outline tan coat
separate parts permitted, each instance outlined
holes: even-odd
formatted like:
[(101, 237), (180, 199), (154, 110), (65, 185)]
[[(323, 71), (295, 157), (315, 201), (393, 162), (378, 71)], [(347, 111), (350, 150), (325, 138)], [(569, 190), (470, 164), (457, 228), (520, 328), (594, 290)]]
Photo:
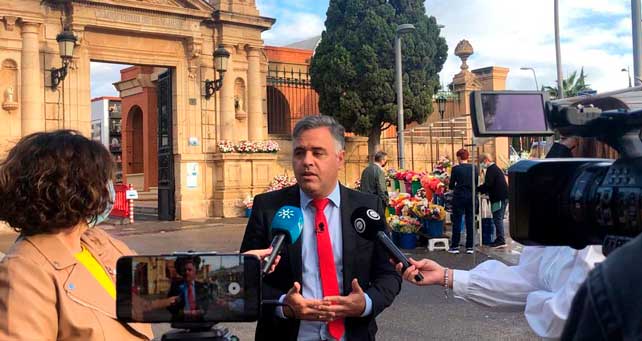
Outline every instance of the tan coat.
[[(75, 258), (56, 236), (50, 235), (38, 235), (18, 240), (8, 252), (0, 264), (0, 340), (128, 340), (151, 339), (153, 335), (149, 324), (122, 323), (116, 320), (116, 305), (114, 300), (82, 264), (78, 264)], [(117, 259), (123, 255), (129, 255), (133, 253), (125, 244), (112, 238), (105, 232), (98, 228), (87, 229), (81, 238), (82, 242), (115, 281), (115, 268)]]

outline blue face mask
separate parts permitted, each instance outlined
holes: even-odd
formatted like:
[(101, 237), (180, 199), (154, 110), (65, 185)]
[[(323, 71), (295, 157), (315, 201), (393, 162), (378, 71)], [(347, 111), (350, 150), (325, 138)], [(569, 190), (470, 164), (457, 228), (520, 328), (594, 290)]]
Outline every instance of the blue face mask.
[(115, 191), (114, 186), (112, 181), (110, 180), (107, 185), (108, 190), (110, 199), (104, 211), (100, 214), (92, 218), (89, 218), (87, 222), (88, 222), (89, 227), (93, 227), (107, 220), (113, 208), (115, 200)]

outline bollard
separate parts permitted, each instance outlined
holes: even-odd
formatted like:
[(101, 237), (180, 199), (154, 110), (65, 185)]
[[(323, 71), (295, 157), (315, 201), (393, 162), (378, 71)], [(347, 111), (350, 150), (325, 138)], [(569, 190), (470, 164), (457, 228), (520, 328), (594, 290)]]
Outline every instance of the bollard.
[[(134, 223), (134, 199), (128, 199), (129, 203), (129, 223), (132, 224)], [(131, 184), (129, 184), (129, 190), (133, 190), (133, 185)]]

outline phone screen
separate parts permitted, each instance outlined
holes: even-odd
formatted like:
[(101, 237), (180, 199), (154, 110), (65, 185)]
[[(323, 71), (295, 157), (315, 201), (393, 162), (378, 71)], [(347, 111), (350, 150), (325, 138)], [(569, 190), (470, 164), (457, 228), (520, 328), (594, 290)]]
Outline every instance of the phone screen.
[(142, 322), (232, 322), (254, 321), (258, 318), (260, 301), (260, 261), (254, 256), (234, 254), (189, 254), (183, 255), (129, 256), (120, 258), (117, 264), (117, 312), (118, 318), (125, 321)]

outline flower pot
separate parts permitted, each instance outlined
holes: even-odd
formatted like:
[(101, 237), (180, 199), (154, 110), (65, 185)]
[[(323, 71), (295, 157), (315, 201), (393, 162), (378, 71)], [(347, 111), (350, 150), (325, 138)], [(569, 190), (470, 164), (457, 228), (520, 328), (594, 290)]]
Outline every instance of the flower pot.
[(404, 181), (406, 193), (413, 195), (412, 186), (412, 182), (408, 181)]
[(412, 195), (416, 195), (418, 191), (422, 187), (420, 181), (414, 181), (411, 183)]
[(430, 219), (424, 219), (422, 222), (422, 232), (428, 235), (432, 238), (440, 238), (443, 236), (443, 232), (444, 222), (442, 221)]
[(390, 206), (389, 207), (388, 205), (387, 210), (390, 216), (391, 215), (395, 215), (396, 213), (395, 208)]
[(251, 208), (246, 208), (245, 211), (245, 217), (249, 217), (248, 218), (251, 216), (252, 210)]
[(399, 247), (403, 249), (415, 249), (416, 247), (416, 241), (417, 243), (416, 235), (413, 233), (400, 233), (399, 238)]
[(393, 182), (393, 187), (394, 191), (401, 192), (400, 187), (400, 181), (396, 179), (394, 179)]

